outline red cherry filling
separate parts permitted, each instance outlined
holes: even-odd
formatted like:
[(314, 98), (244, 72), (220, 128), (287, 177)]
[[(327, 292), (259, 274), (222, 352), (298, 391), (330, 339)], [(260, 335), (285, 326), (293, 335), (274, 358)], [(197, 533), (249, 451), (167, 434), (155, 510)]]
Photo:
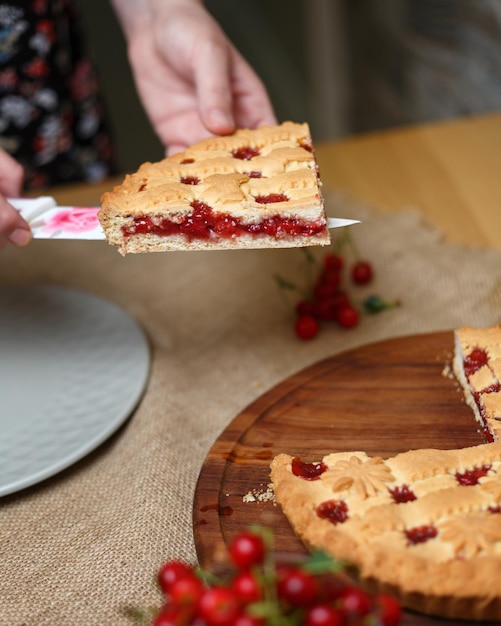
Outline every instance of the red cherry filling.
[(243, 173), (248, 176), (250, 178), (261, 178), (262, 176), (262, 172), (255, 170), (251, 170), (253, 171), (245, 172)]
[(482, 394), (497, 393), (501, 391), (501, 385), (497, 382), (483, 389), (482, 390), (481, 392), (477, 392), (474, 394), (477, 401), (477, 403), (479, 403), (480, 395)]
[(327, 466), (323, 462), (313, 463), (306, 463), (302, 461), (299, 457), (295, 457), (292, 461), (291, 468), (294, 475), (302, 478), (306, 480), (315, 480), (319, 479), (321, 474), (327, 470)]
[(265, 204), (288, 201), (288, 197), (286, 195), (278, 193), (269, 194), (264, 196), (256, 196), (255, 201), (261, 204)]
[(417, 499), (417, 497), (407, 484), (403, 484), (405, 485), (398, 486), (392, 489), (388, 489), (395, 503), (399, 504), (415, 500)]
[(277, 215), (267, 218), (258, 223), (246, 223), (228, 214), (216, 213), (207, 205), (199, 201), (192, 201), (192, 212), (176, 221), (145, 216), (135, 218), (132, 224), (121, 228), (125, 237), (141, 234), (154, 234), (158, 236), (167, 236), (177, 234), (183, 234), (190, 240), (195, 239), (234, 238), (245, 234), (254, 236), (265, 235), (277, 238), (296, 236), (314, 236), (325, 232), (325, 222), (321, 219), (314, 222), (304, 222), (295, 218), (288, 218)]
[(485, 421), (485, 412), (482, 407), (481, 409), (481, 413), (484, 420), (484, 422), (481, 426), (480, 431), (486, 443), (492, 443), (496, 440), (492, 432)]
[[(501, 392), (501, 386), (498, 382), (484, 389), (480, 392), (474, 392), (473, 395), (475, 401), (480, 415), (482, 419), (481, 430), (483, 436), (486, 442), (491, 443), (495, 441), (494, 435), (488, 425), (486, 412), (482, 400), (482, 394), (497, 393)], [(463, 359), (463, 365), (466, 376), (469, 378), (476, 372), (484, 366), (488, 364), (489, 358), (487, 352), (483, 349), (476, 347)]]
[(472, 393), (477, 406), (480, 416), (482, 420), (481, 429), (482, 434), (486, 442), (491, 443), (495, 442), (495, 438), (491, 430), (488, 425), (486, 411), (482, 401), (482, 395), (492, 393), (499, 393), (501, 390), (501, 385), (498, 383), (496, 383), (479, 392)]
[(298, 142), (299, 146), (311, 153), (313, 153), (313, 148), (312, 144), (303, 140), (304, 141), (299, 140)]
[(477, 371), (483, 366), (487, 364), (488, 360), (488, 356), (485, 350), (479, 348), (475, 348), (471, 353), (464, 358), (464, 367), (465, 373), (468, 377)]
[(438, 532), (435, 526), (429, 525), (424, 525), (412, 528), (404, 531), (404, 533), (409, 543), (410, 544), (414, 545), (425, 542), (437, 536)]
[(145, 191), (147, 186), (146, 182), (143, 182), (140, 186), (138, 190), (140, 192), (144, 191), (144, 189)]
[(467, 486), (472, 486), (478, 484), (479, 478), (486, 476), (491, 468), (491, 464), (486, 464), (461, 473), (457, 472), (455, 475), (457, 481), (460, 485)]
[(191, 185), (195, 185), (199, 184), (200, 180), (196, 177), (192, 176), (183, 176), (179, 179), (181, 183)]
[(225, 216), (217, 220), (214, 226), (214, 232), (219, 236), (225, 238), (230, 238), (234, 236), (238, 235), (239, 229), (237, 220), (229, 216)]
[(233, 157), (243, 160), (250, 160), (260, 154), (260, 151), (256, 148), (248, 146), (243, 147), (233, 150), (232, 153)]
[(318, 517), (325, 519), (334, 524), (343, 523), (348, 519), (348, 507), (345, 501), (328, 500), (319, 504), (316, 510)]

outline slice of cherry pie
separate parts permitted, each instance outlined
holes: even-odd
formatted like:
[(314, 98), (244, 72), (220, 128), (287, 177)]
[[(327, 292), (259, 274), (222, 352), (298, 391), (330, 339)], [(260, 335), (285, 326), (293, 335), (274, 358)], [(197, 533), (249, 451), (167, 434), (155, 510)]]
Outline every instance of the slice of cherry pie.
[(477, 420), (481, 426), (486, 441), (493, 441), (501, 439), (501, 326), (480, 329), (468, 327), (463, 327), (455, 332), (455, 357), (453, 363), (454, 372), (464, 391), (466, 401), (472, 409)]
[(332, 453), (312, 463), (284, 454), (276, 456), (271, 465), (271, 476), (275, 497), (298, 535), (308, 547), (322, 549), (356, 568), (360, 577), (371, 587), (392, 592), (398, 596), (404, 606), (425, 613), (450, 618), (497, 621), (501, 619), (501, 453), (499, 410), (500, 386), (501, 327), (483, 329), (462, 328), (455, 332), (456, 346), (454, 365), (457, 377), (490, 443), (457, 450), (424, 449), (407, 451), (390, 458), (371, 457), (362, 451)]
[(319, 175), (308, 125), (286, 122), (280, 125), (252, 130), (242, 129), (229, 136), (208, 138), (175, 155), (156, 163), (144, 163), (135, 174), (127, 175), (123, 183), (102, 196), (99, 220), (109, 243), (116, 245), (121, 253), (198, 249), (226, 249), (328, 245), (330, 240)]

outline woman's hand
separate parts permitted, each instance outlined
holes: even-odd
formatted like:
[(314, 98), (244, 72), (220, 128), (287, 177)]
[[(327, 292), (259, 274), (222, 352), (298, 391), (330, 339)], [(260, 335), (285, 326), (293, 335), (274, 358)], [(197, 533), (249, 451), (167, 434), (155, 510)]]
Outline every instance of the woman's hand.
[(28, 224), (21, 216), (18, 211), (9, 204), (6, 197), (20, 197), (24, 173), (22, 166), (16, 161), (6, 152), (0, 149), (0, 248), (4, 248), (9, 242), (18, 246), (25, 246), (31, 241), (32, 237), (31, 230)]
[(129, 57), (138, 90), (144, 106), (154, 128), (170, 154), (181, 150), (207, 136), (228, 134), (240, 127), (254, 128), (266, 124), (271, 125), (277, 122), (265, 88), (259, 78), (231, 43), (219, 25), (199, 0), (114, 0), (127, 37)]

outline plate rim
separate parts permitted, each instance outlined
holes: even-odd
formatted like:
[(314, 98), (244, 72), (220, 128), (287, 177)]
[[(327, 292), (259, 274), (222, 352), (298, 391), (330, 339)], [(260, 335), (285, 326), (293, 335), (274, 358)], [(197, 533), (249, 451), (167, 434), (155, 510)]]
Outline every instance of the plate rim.
[(0, 294), (5, 290), (9, 291), (50, 292), (55, 293), (60, 297), (67, 293), (88, 302), (98, 302), (104, 307), (118, 315), (135, 330), (138, 343), (137, 348), (141, 353), (140, 374), (134, 380), (135, 385), (128, 385), (129, 397), (128, 401), (114, 417), (106, 422), (106, 426), (73, 451), (60, 456), (58, 460), (24, 476), (11, 480), (0, 485), (0, 499), (14, 495), (54, 477), (77, 463), (96, 450), (123, 426), (130, 419), (144, 397), (151, 372), (152, 351), (148, 337), (144, 328), (127, 310), (111, 300), (98, 294), (74, 287), (68, 286), (44, 283), (19, 285), (0, 285)]

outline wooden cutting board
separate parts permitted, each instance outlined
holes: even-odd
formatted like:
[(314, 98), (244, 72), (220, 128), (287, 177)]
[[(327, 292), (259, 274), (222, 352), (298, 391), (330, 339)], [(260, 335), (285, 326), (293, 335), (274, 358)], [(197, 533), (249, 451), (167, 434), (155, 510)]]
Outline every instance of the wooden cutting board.
[[(388, 457), (409, 449), (430, 448), (454, 449), (483, 443), (471, 410), (465, 404), (456, 380), (446, 374), (453, 355), (454, 341), (453, 332), (440, 332), (392, 339), (361, 347), (319, 362), (282, 382), (259, 398), (234, 419), (215, 442), (204, 463), (196, 488), (193, 513), (195, 545), (201, 566), (210, 568), (215, 555), (223, 551), (235, 534), (254, 523), (274, 528), (276, 551), (305, 554), (305, 548), (295, 535), (280, 508), (265, 498), (269, 481), (269, 464), (275, 455), (284, 452), (312, 462), (331, 452), (361, 450), (373, 455)], [(406, 611), (402, 626), (444, 626), (444, 621)], [(257, 501), (244, 503), (245, 494), (253, 494)], [(474, 622), (462, 622), (465, 626)]]

